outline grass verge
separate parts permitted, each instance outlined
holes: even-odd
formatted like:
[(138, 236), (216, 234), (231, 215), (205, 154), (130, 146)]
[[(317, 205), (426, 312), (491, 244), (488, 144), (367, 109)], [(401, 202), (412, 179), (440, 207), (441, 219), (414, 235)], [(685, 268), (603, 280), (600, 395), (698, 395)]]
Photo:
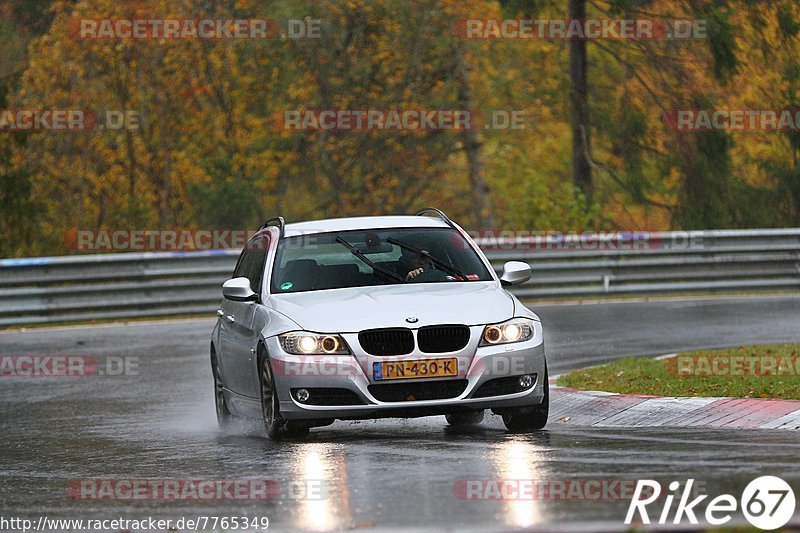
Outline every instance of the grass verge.
[(574, 371), (559, 377), (556, 383), (561, 386), (587, 390), (596, 390), (627, 394), (641, 394), (658, 396), (772, 398), (800, 400), (800, 344), (781, 344), (752, 346), (710, 351), (693, 351), (680, 354), (676, 357), (660, 360), (642, 357), (621, 359), (604, 365)]

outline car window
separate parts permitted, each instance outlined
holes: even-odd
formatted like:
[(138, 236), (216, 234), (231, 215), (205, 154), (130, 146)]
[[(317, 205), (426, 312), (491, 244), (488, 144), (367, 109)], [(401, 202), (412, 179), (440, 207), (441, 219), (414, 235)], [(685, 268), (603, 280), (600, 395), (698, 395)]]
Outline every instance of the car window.
[(245, 260), (249, 257), (244, 249), (239, 257), (232, 277), (234, 278), (239, 277), (247, 277), (245, 274)]
[(261, 235), (248, 242), (240, 257), (234, 272), (234, 277), (245, 277), (250, 280), (251, 288), (254, 292), (259, 293), (263, 276), (266, 257), (266, 251), (268, 247), (269, 236)]
[[(408, 282), (454, 282), (489, 281), (493, 279), (479, 256), (458, 231), (447, 228), (362, 230), (308, 235), (285, 238), (279, 243), (271, 283), (271, 292), (276, 294), (350, 287), (379, 285)], [(419, 255), (418, 250), (425, 250), (438, 261), (432, 263)], [(410, 280), (409, 273), (419, 267), (426, 272)], [(353, 254), (348, 246), (353, 246), (359, 253)], [(364, 260), (357, 256), (363, 254)]]

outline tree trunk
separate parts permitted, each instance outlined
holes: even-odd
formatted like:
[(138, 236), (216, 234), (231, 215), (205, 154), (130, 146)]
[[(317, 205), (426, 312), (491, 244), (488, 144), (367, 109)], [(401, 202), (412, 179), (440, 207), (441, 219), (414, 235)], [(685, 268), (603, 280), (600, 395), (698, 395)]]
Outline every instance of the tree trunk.
[[(572, 175), (574, 184), (590, 201), (593, 192), (592, 171), (590, 160), (591, 150), (589, 124), (588, 93), (587, 62), (586, 40), (572, 39), (569, 42), (569, 62), (571, 86), (570, 94), (572, 141)], [(568, 19), (586, 19), (586, 11), (585, 0), (569, 0), (568, 9)]]
[[(473, 200), (477, 217), (476, 222), (481, 229), (492, 229), (494, 224), (489, 194), (489, 188), (485, 178), (483, 160), (481, 152), (482, 142), (473, 124), (473, 128), (468, 128), (463, 131), (463, 139), (464, 149), (467, 159), (469, 177), (473, 192)], [(457, 79), (459, 106), (461, 110), (473, 111), (473, 102), (468, 77), (467, 69), (462, 48), (458, 46), (455, 51), (456, 55), (455, 74)]]

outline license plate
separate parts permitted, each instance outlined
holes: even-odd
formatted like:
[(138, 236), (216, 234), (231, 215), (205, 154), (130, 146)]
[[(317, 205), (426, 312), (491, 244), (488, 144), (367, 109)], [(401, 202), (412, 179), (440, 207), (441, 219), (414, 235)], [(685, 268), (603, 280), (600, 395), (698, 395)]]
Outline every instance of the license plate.
[(373, 363), (373, 376), (375, 380), (407, 379), (413, 378), (453, 377), (458, 375), (458, 369), (457, 358), (448, 358), (446, 359), (424, 360), (410, 360), (375, 363)]

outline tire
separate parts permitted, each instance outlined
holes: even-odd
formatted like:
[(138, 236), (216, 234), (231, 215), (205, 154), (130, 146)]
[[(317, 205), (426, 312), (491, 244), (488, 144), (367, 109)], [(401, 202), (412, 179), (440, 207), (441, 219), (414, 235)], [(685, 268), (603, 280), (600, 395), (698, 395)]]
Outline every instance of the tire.
[(477, 425), (483, 421), (485, 412), (484, 410), (475, 410), (477, 411), (459, 412), (444, 415), (449, 425), (456, 427), (467, 427)]
[(536, 405), (512, 408), (502, 415), (503, 421), (507, 429), (513, 433), (527, 433), (539, 430), (545, 427), (548, 419), (549, 411), (549, 383), (547, 367), (545, 366), (544, 380), (543, 383), (544, 395), (541, 403)]
[(262, 413), (267, 437), (271, 440), (279, 440), (286, 437), (296, 439), (303, 439), (309, 432), (309, 425), (298, 422), (286, 422), (280, 414), (280, 404), (269, 359), (263, 348), (259, 348), (259, 380), (260, 384)]
[(279, 402), (275, 385), (272, 371), (268, 356), (262, 352), (259, 358), (259, 372), (260, 392), (262, 412), (267, 437), (271, 440), (278, 440), (283, 422), (279, 410)]
[(224, 387), (221, 380), (219, 364), (214, 350), (212, 346), (211, 355), (212, 374), (214, 382), (214, 388), (215, 408), (218, 424), (221, 429), (229, 428), (235, 417), (230, 413), (224, 393)]

